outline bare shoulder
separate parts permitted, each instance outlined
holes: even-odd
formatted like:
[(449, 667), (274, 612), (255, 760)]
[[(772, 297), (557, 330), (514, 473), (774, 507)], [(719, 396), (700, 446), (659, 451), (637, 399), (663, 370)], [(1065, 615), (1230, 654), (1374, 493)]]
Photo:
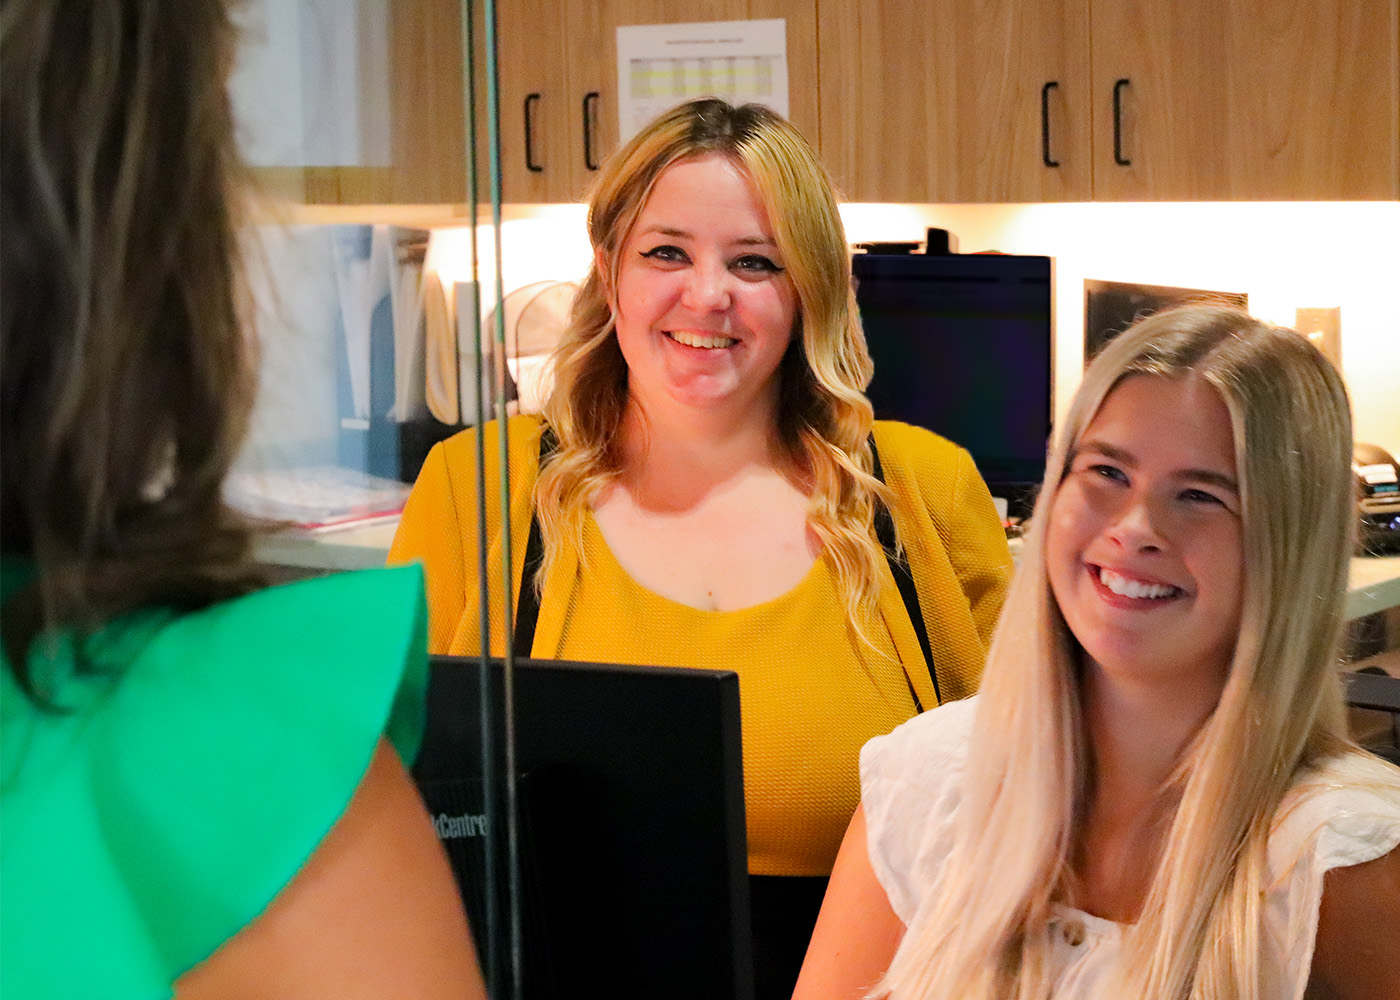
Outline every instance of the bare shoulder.
[(1400, 1000), (1400, 846), (1379, 858), (1359, 864), (1331, 869), (1325, 876), (1313, 962), (1307, 997), (1319, 1000)]
[(444, 854), (412, 783), (391, 747), (381, 741), (370, 767), (348, 807), (301, 871), (270, 904), (266, 911), (177, 983), (179, 1000), (200, 1000), (274, 996), (291, 999), (317, 997), (364, 998), (386, 996), (446, 998), (485, 998), (463, 910)]

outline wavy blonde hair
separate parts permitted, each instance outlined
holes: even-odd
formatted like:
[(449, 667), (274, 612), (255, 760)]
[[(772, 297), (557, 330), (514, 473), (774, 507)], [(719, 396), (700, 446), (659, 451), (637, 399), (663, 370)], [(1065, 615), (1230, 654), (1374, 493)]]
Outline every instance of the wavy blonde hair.
[(1188, 746), (1163, 796), (1180, 797), (1140, 917), (1126, 933), (1119, 980), (1112, 995), (1172, 1000), (1261, 1000), (1261, 904), (1266, 886), (1266, 844), (1277, 807), (1301, 768), (1325, 754), (1350, 751), (1336, 669), (1353, 527), (1350, 412), (1338, 372), (1303, 338), (1223, 307), (1193, 307), (1150, 316), (1111, 343), (1088, 370), (1051, 458), (1027, 544), (991, 647), (981, 690), (954, 845), (935, 904), (914, 921), (880, 988), (890, 996), (1038, 1000), (1050, 996), (1049, 953), (1044, 930), (1055, 901), (1073, 901), (1072, 861), (1091, 779), (1078, 678), (1079, 649), (1054, 600), (1045, 569), (1046, 524), (1083, 431), (1113, 388), (1131, 375), (1177, 379), (1191, 372), (1217, 389), (1231, 416), (1241, 500), (1245, 574), (1239, 638), (1220, 702)]
[(773, 228), (774, 238), (798, 297), (800, 336), (794, 337), (780, 365), (779, 437), (809, 494), (808, 522), (819, 538), (853, 621), (874, 603), (884, 554), (872, 533), (873, 501), (885, 491), (873, 475), (868, 439), (874, 416), (864, 392), (873, 371), (851, 287), (849, 253), (830, 178), (805, 140), (784, 118), (758, 104), (734, 107), (718, 99), (702, 99), (683, 104), (654, 121), (606, 162), (590, 198), (588, 221), (590, 241), (608, 263), (607, 276), (592, 268), (576, 297), (568, 329), (554, 355), (555, 384), (543, 410), (560, 443), (542, 470), (534, 495), (546, 553), (536, 586), (546, 577), (563, 538), (582, 544), (583, 517), (591, 501), (619, 478), (623, 464), (618, 433), (628, 404), (627, 368), (617, 342), (610, 290), (616, 288), (620, 253), (658, 178), (671, 164), (714, 152), (731, 158), (751, 180)]

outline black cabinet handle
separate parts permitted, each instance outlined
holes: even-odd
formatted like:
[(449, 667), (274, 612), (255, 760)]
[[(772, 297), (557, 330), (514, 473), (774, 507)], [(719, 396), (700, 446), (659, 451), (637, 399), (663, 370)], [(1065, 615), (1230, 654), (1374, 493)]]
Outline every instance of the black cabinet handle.
[(599, 165), (593, 158), (593, 144), (592, 127), (593, 119), (592, 110), (600, 96), (599, 92), (590, 92), (584, 95), (582, 105), (583, 127), (583, 148), (585, 167), (591, 171), (599, 170)]
[(1113, 90), (1114, 157), (1115, 163), (1121, 166), (1131, 165), (1131, 161), (1122, 155), (1122, 91), (1131, 84), (1128, 78), (1116, 80)]
[(529, 93), (524, 100), (524, 122), (525, 160), (527, 169), (532, 172), (542, 172), (544, 168), (534, 161), (533, 136), (532, 106), (542, 96), (538, 93)]
[(1049, 108), (1049, 99), (1050, 91), (1058, 87), (1058, 81), (1049, 81), (1043, 85), (1041, 93), (1042, 139), (1042, 157), (1044, 165), (1051, 168), (1059, 168), (1060, 162), (1051, 157)]

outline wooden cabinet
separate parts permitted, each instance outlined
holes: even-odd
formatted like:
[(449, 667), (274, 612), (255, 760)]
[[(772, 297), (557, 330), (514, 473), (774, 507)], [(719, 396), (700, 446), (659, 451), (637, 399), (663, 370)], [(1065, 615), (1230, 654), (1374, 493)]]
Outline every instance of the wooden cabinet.
[(821, 151), (849, 198), (862, 201), (997, 202), (1076, 200), (1382, 199), (1400, 197), (1400, 38), (1396, 0), (1050, 0), (961, 0), (820, 0)]
[(975, 0), (820, 0), (820, 152), (847, 198), (856, 201), (936, 202), (1025, 202), (1087, 200), (1091, 195), (1088, 11), (1084, 0)]
[[(583, 159), (570, 141), (570, 123), (580, 112), (569, 84), (570, 52), (567, 43), (566, 8), (589, 4), (569, 4), (554, 0), (512, 0), (497, 3), (500, 155), (502, 200), (506, 202), (562, 202), (576, 200)], [(485, 118), (478, 113), (477, 146), (483, 153), (489, 144)], [(480, 195), (485, 202), (489, 198), (483, 154)], [(484, 112), (485, 83), (479, 83), (480, 107)], [(478, 70), (478, 81), (486, 80), (484, 60)]]
[[(497, 4), (502, 201), (531, 203), (584, 199), (601, 162), (619, 144), (616, 30), (621, 25), (783, 17), (786, 25), (791, 119), (817, 148), (848, 200), (899, 202), (1035, 202), (1101, 200), (1400, 199), (1400, 0), (714, 0), (700, 5), (672, 0), (511, 0)], [(277, 192), (309, 204), (460, 204), (468, 200), (461, 21), (463, 6), (475, 10), (478, 199), (489, 200), (483, 4), (448, 0), (401, 0), (388, 6), (390, 162), (387, 166), (267, 169), (261, 174)]]
[(1092, 0), (1094, 198), (1108, 200), (1155, 200), (1392, 199), (1400, 196), (1400, 31), (1395, 0)]
[[(386, 6), (387, 22), (366, 26), (366, 32), (381, 31), (387, 34), (387, 92), (382, 103), (374, 102), (374, 112), (387, 115), (388, 163), (371, 166), (263, 167), (254, 172), (262, 187), (275, 195), (306, 205), (425, 204), (459, 203), (465, 200), (465, 131), (461, 13), (460, 0), (400, 0)], [(302, 108), (303, 114), (313, 114), (314, 108)]]
[(817, 143), (817, 0), (714, 0), (701, 4), (679, 0), (595, 0), (589, 3), (567, 3), (571, 42), (576, 40), (587, 54), (577, 58), (571, 49), (570, 67), (576, 92), (598, 94), (596, 128), (597, 154), (603, 157), (617, 148), (619, 132), (618, 114), (616, 29), (620, 26), (734, 20), (785, 19), (791, 120), (815, 147)]
[(677, 0), (594, 0), (566, 3), (555, 0), (515, 0), (497, 6), (501, 57), (500, 69), (503, 201), (575, 201), (584, 199), (600, 164), (619, 144), (616, 29), (621, 26), (743, 19), (785, 18), (786, 23), (792, 119), (816, 145), (817, 116), (816, 53), (816, 0), (717, 0), (699, 6)]

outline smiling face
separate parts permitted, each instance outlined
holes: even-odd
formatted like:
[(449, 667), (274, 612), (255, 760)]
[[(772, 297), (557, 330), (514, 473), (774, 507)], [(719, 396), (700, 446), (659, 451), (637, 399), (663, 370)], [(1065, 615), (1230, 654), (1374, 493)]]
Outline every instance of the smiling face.
[(1051, 509), (1045, 548), (1050, 587), (1069, 627), (1086, 654), (1086, 666), (1113, 678), (1151, 683), (1190, 681), (1223, 687), (1239, 629), (1243, 582), (1243, 540), (1230, 414), (1215, 388), (1192, 374), (1175, 379), (1140, 374), (1123, 380), (1108, 396), (1084, 432)]
[[(751, 412), (756, 403), (774, 416), (778, 394), (778, 368), (793, 335), (797, 311), (796, 292), (786, 274), (768, 218), (744, 169), (726, 155), (708, 154), (674, 163), (661, 174), (620, 252), (615, 300), (617, 340), (629, 370), (628, 393), (647, 413), (665, 407)], [(606, 256), (598, 251), (599, 273), (607, 274)]]

